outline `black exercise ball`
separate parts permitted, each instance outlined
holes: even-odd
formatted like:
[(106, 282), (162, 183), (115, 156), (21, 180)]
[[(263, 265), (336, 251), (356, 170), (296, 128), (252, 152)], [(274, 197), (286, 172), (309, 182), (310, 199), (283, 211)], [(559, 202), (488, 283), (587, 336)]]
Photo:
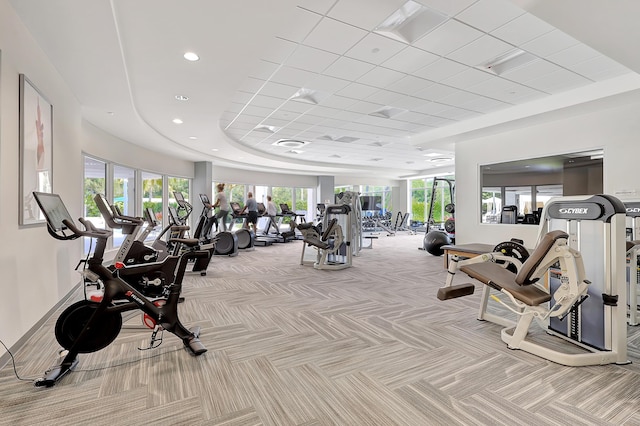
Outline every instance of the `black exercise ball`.
[(424, 250), (435, 256), (440, 256), (444, 254), (444, 250), (441, 247), (450, 243), (449, 237), (442, 231), (430, 231), (425, 235), (423, 245)]

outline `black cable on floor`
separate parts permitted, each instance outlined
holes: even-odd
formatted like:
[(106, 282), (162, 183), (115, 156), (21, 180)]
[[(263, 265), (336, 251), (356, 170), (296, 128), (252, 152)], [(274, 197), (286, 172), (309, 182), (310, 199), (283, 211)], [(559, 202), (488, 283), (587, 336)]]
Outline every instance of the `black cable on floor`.
[(38, 378), (28, 378), (30, 379), (25, 378), (21, 378), (18, 373), (16, 367), (15, 360), (14, 356), (1, 339), (0, 342), (10, 356), (11, 357), (14, 373), (17, 379), (22, 381), (26, 381), (33, 382)]
[(112, 368), (119, 367), (140, 362), (146, 360), (155, 358), (163, 355), (168, 354), (182, 350), (186, 348), (177, 348), (177, 349), (164, 352), (138, 359), (125, 362), (118, 364), (90, 369), (75, 369), (71, 372), (92, 372), (110, 369)]

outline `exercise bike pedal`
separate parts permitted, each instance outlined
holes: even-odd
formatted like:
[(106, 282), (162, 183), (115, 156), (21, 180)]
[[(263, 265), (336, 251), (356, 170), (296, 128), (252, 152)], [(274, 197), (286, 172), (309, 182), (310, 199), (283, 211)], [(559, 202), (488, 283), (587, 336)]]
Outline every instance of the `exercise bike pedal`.
[(207, 348), (203, 345), (199, 338), (199, 336), (201, 329), (199, 326), (197, 326), (190, 330), (193, 335), (192, 337), (184, 339), (183, 341), (185, 348), (189, 350), (193, 355), (197, 356), (207, 352)]

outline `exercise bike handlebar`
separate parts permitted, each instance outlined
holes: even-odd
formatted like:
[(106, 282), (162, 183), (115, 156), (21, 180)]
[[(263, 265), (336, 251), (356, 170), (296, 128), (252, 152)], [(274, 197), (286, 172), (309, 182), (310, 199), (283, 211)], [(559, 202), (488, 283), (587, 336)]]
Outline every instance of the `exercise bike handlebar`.
[(107, 200), (102, 194), (96, 194), (94, 200), (104, 219), (110, 228), (119, 229), (123, 229), (123, 233), (126, 230), (122, 228), (128, 228), (126, 233), (130, 233), (134, 227), (138, 227), (144, 224), (144, 219), (136, 217), (123, 215), (116, 211), (116, 210)]
[(86, 229), (83, 231), (76, 227), (74, 223), (66, 219), (62, 221), (67, 227), (74, 235), (79, 237), (81, 236), (93, 238), (105, 239), (109, 238), (112, 234), (112, 230), (100, 229), (96, 228), (91, 222), (80, 217), (79, 220)]

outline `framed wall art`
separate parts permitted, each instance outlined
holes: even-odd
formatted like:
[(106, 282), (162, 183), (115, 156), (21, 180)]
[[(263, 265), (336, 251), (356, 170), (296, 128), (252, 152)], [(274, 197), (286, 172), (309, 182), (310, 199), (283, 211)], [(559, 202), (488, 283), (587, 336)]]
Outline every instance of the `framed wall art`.
[(53, 161), (52, 155), (53, 149), (53, 106), (47, 99), (24, 74), (19, 74), (19, 81), (19, 210), (19, 225), (24, 226), (30, 226), (44, 224), (45, 220), (38, 207), (33, 195), (33, 191), (52, 193)]

